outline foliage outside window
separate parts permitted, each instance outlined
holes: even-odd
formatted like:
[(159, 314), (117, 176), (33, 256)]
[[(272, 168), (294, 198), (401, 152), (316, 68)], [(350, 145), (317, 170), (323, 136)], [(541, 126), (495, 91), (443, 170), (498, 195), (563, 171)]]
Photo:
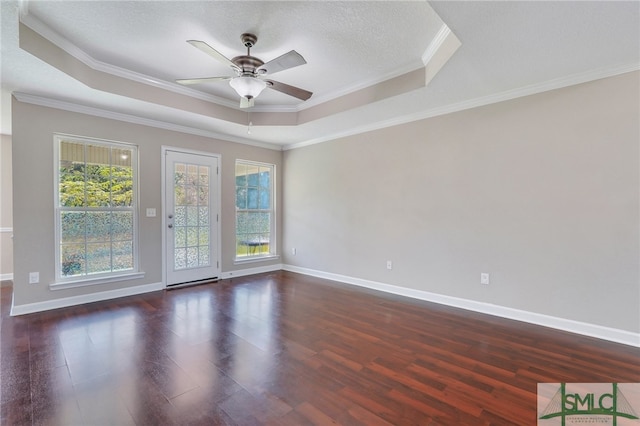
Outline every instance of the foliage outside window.
[(275, 166), (270, 164), (258, 163), (241, 160), (237, 160), (235, 169), (236, 189), (236, 259), (240, 260), (275, 255), (273, 187)]
[(135, 189), (137, 150), (134, 146), (118, 143), (56, 136), (57, 162), (56, 220), (57, 224), (57, 277), (74, 279), (113, 275), (137, 271), (136, 248), (136, 193)]

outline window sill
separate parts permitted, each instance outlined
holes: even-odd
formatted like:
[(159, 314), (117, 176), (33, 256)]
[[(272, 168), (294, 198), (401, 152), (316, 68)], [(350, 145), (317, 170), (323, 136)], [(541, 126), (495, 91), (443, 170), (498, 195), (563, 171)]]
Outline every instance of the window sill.
[(113, 275), (105, 277), (87, 278), (56, 282), (50, 284), (49, 287), (52, 290), (58, 290), (104, 284), (122, 281), (144, 278), (146, 272), (131, 272), (118, 275)]
[(263, 256), (257, 256), (245, 258), (237, 258), (234, 260), (234, 264), (241, 264), (252, 263), (261, 262), (279, 259), (281, 257), (278, 255), (267, 255)]

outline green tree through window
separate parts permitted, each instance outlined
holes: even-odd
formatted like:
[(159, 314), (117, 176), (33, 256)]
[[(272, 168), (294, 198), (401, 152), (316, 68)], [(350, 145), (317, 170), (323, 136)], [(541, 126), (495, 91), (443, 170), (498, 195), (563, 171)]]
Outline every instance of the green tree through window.
[(57, 184), (58, 204), (56, 209), (58, 225), (58, 274), (59, 278), (78, 277), (90, 275), (119, 273), (136, 270), (135, 251), (135, 192), (134, 188), (136, 148), (132, 146), (110, 142), (81, 140), (57, 137), (59, 166)]

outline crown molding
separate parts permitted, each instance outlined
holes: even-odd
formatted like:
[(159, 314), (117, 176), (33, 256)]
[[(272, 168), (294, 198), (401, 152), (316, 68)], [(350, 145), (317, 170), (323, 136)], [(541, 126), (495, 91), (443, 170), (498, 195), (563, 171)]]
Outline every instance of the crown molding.
[(600, 69), (572, 75), (499, 93), (428, 110), (402, 116), (353, 128), (346, 131), (283, 146), (282, 151), (300, 148), (341, 138), (394, 126), (479, 107), (567, 87), (640, 70), (640, 63), (632, 63), (610, 68)]
[(449, 27), (445, 24), (443, 24), (438, 32), (427, 48), (423, 54), (421, 58), (422, 62), (425, 66), (429, 63), (436, 53), (441, 47), (448, 37), (452, 32)]
[(421, 58), (420, 62), (410, 64), (383, 75), (370, 79), (361, 81), (357, 84), (350, 86), (321, 97), (313, 98), (305, 103), (297, 110), (301, 111), (339, 98), (369, 87), (385, 82), (389, 80), (411, 72), (426, 66), (436, 53), (442, 46), (451, 32), (447, 25), (443, 24), (434, 38), (427, 47)]
[(210, 138), (268, 149), (272, 150), (281, 151), (281, 146), (279, 145), (242, 138), (198, 128), (171, 123), (137, 116), (90, 106), (25, 93), (15, 92), (13, 94), (18, 101), (35, 105), (52, 108), (89, 115), (109, 119), (120, 121), (177, 132)]
[[(98, 71), (176, 93), (234, 109), (239, 109), (238, 102), (206, 93), (175, 83), (162, 80), (140, 73), (97, 60), (33, 15), (29, 14), (28, 7), (29, 0), (20, 0), (20, 22), (92, 69)], [(258, 106), (253, 108), (252, 112), (285, 113), (296, 113), (358, 91), (362, 89), (382, 83), (388, 80), (408, 73), (425, 66), (441, 46), (451, 31), (444, 23), (421, 57), (421, 61), (417, 61), (383, 75), (369, 79), (333, 92), (327, 95), (313, 98), (309, 101), (293, 106)]]
[[(179, 84), (165, 81), (143, 74), (97, 60), (78, 47), (70, 41), (52, 29), (39, 19), (32, 15), (28, 14), (28, 5), (24, 7), (26, 11), (20, 18), (20, 22), (31, 29), (92, 69), (112, 75), (152, 86), (158, 88), (231, 108), (238, 109), (238, 102), (230, 100), (195, 90)], [(28, 4), (27, 0), (22, 2)]]

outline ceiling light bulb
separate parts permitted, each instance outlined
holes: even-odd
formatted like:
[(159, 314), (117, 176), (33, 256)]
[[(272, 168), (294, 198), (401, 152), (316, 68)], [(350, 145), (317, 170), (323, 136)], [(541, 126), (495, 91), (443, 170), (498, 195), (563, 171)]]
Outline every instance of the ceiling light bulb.
[(255, 98), (263, 91), (266, 86), (265, 82), (255, 77), (245, 76), (240, 76), (234, 78), (230, 80), (229, 84), (241, 97), (245, 97), (250, 99)]

